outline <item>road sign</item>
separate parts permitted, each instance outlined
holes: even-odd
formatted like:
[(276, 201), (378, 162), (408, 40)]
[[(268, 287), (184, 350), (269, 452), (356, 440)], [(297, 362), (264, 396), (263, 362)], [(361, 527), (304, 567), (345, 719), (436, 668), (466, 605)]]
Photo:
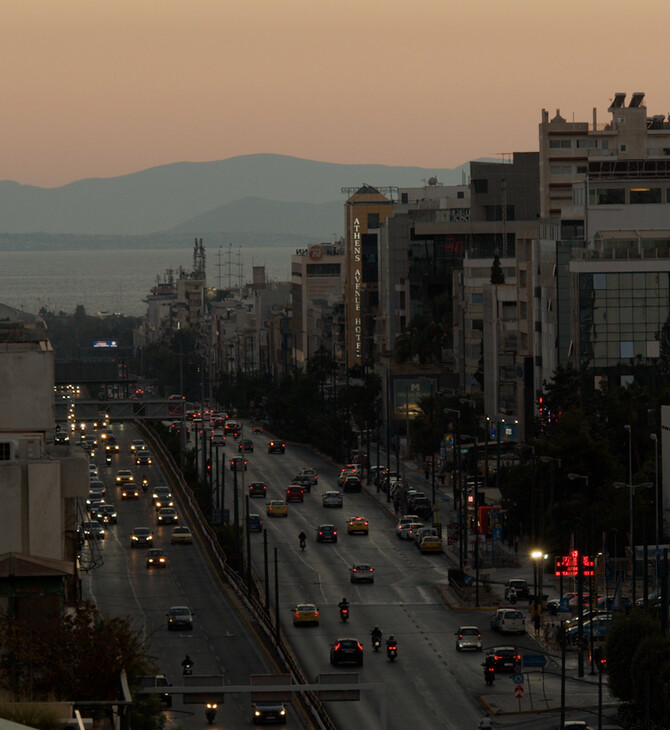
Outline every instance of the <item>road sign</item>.
[(520, 685), (516, 685), (514, 689), (515, 693), (515, 698), (519, 700), (523, 699), (524, 692), (524, 688), (523, 684), (518, 684)]
[[(270, 701), (283, 702), (291, 701), (291, 692), (279, 692), (271, 691), (271, 686), (274, 685), (286, 686), (291, 684), (291, 675), (287, 674), (256, 674), (250, 676), (250, 685), (259, 685), (259, 690), (251, 693), (251, 702), (258, 702)], [(265, 689), (269, 691), (262, 691)]]
[(547, 659), (545, 655), (539, 654), (528, 654), (522, 655), (523, 667), (526, 668), (544, 668), (547, 663)]
[[(323, 701), (342, 701), (346, 700), (351, 701), (356, 701), (360, 700), (360, 690), (351, 688), (351, 685), (359, 684), (359, 673), (335, 674), (325, 673), (317, 675), (316, 682), (325, 686), (332, 685), (337, 685), (338, 689), (320, 689), (316, 692), (318, 697)], [(345, 685), (350, 685), (349, 689), (340, 689)]]
[(512, 682), (516, 685), (523, 684), (524, 680), (524, 676), (523, 673), (516, 673), (511, 676)]

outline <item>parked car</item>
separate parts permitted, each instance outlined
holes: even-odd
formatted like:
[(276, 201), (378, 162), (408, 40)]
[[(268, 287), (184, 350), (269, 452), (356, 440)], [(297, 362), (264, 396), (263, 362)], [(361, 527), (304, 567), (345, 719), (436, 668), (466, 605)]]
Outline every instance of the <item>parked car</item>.
[[(584, 639), (598, 641), (605, 639), (613, 620), (611, 616), (601, 615), (583, 622), (583, 635)], [(579, 638), (579, 626), (573, 626), (565, 630), (565, 639), (568, 644), (576, 644)]]
[(517, 609), (503, 608), (499, 608), (490, 620), (490, 625), (493, 630), (502, 633), (510, 633), (523, 634), (525, 631), (525, 620), (521, 611)]
[(421, 554), (434, 553), (442, 553), (442, 541), (440, 537), (436, 535), (428, 535), (423, 537), (420, 543), (419, 547)]
[(414, 542), (417, 548), (419, 548), (422, 540), (425, 537), (432, 536), (439, 537), (437, 528), (427, 526), (415, 531), (413, 536)]
[(516, 594), (516, 598), (520, 600), (528, 600), (529, 596), (529, 587), (527, 581), (523, 579), (509, 579), (506, 584), (504, 596), (507, 601), (510, 597), (510, 588), (514, 587)]

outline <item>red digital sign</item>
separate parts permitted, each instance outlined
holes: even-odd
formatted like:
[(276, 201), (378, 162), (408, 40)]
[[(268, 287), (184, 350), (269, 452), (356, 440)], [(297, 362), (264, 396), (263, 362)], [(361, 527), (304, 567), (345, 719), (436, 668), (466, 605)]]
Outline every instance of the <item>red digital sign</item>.
[[(556, 564), (555, 575), (558, 577), (575, 577), (578, 575), (579, 555), (579, 551), (575, 550), (566, 556), (560, 556), (556, 558)], [(587, 555), (581, 555), (582, 576), (589, 577), (594, 575), (594, 561)]]

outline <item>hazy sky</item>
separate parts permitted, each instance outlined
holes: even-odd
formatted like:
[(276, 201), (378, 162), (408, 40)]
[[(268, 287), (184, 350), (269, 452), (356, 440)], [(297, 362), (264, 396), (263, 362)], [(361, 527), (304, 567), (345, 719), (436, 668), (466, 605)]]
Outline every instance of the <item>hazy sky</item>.
[(594, 106), (601, 122), (609, 118), (606, 110), (615, 92), (644, 91), (649, 114), (670, 113), (669, 0), (640, 0), (636, 3), (596, 0), (479, 0), (181, 0), (0, 0), (0, 87), (2, 102), (0, 179), (52, 188), (85, 177), (110, 177), (178, 161), (211, 161), (249, 153), (278, 153), (327, 162), (453, 167), (478, 157), (536, 149), (541, 108), (560, 109), (565, 119), (591, 122)]

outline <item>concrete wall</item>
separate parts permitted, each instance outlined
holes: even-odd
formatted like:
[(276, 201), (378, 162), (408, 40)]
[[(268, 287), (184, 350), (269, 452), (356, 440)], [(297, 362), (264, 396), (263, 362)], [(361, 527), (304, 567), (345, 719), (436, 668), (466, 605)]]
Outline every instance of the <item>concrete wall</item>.
[(0, 432), (45, 432), (53, 429), (55, 418), (54, 391), (54, 354), (48, 343), (31, 343), (23, 344), (5, 343), (0, 345), (0, 356), (2, 364), (2, 376), (0, 380)]

